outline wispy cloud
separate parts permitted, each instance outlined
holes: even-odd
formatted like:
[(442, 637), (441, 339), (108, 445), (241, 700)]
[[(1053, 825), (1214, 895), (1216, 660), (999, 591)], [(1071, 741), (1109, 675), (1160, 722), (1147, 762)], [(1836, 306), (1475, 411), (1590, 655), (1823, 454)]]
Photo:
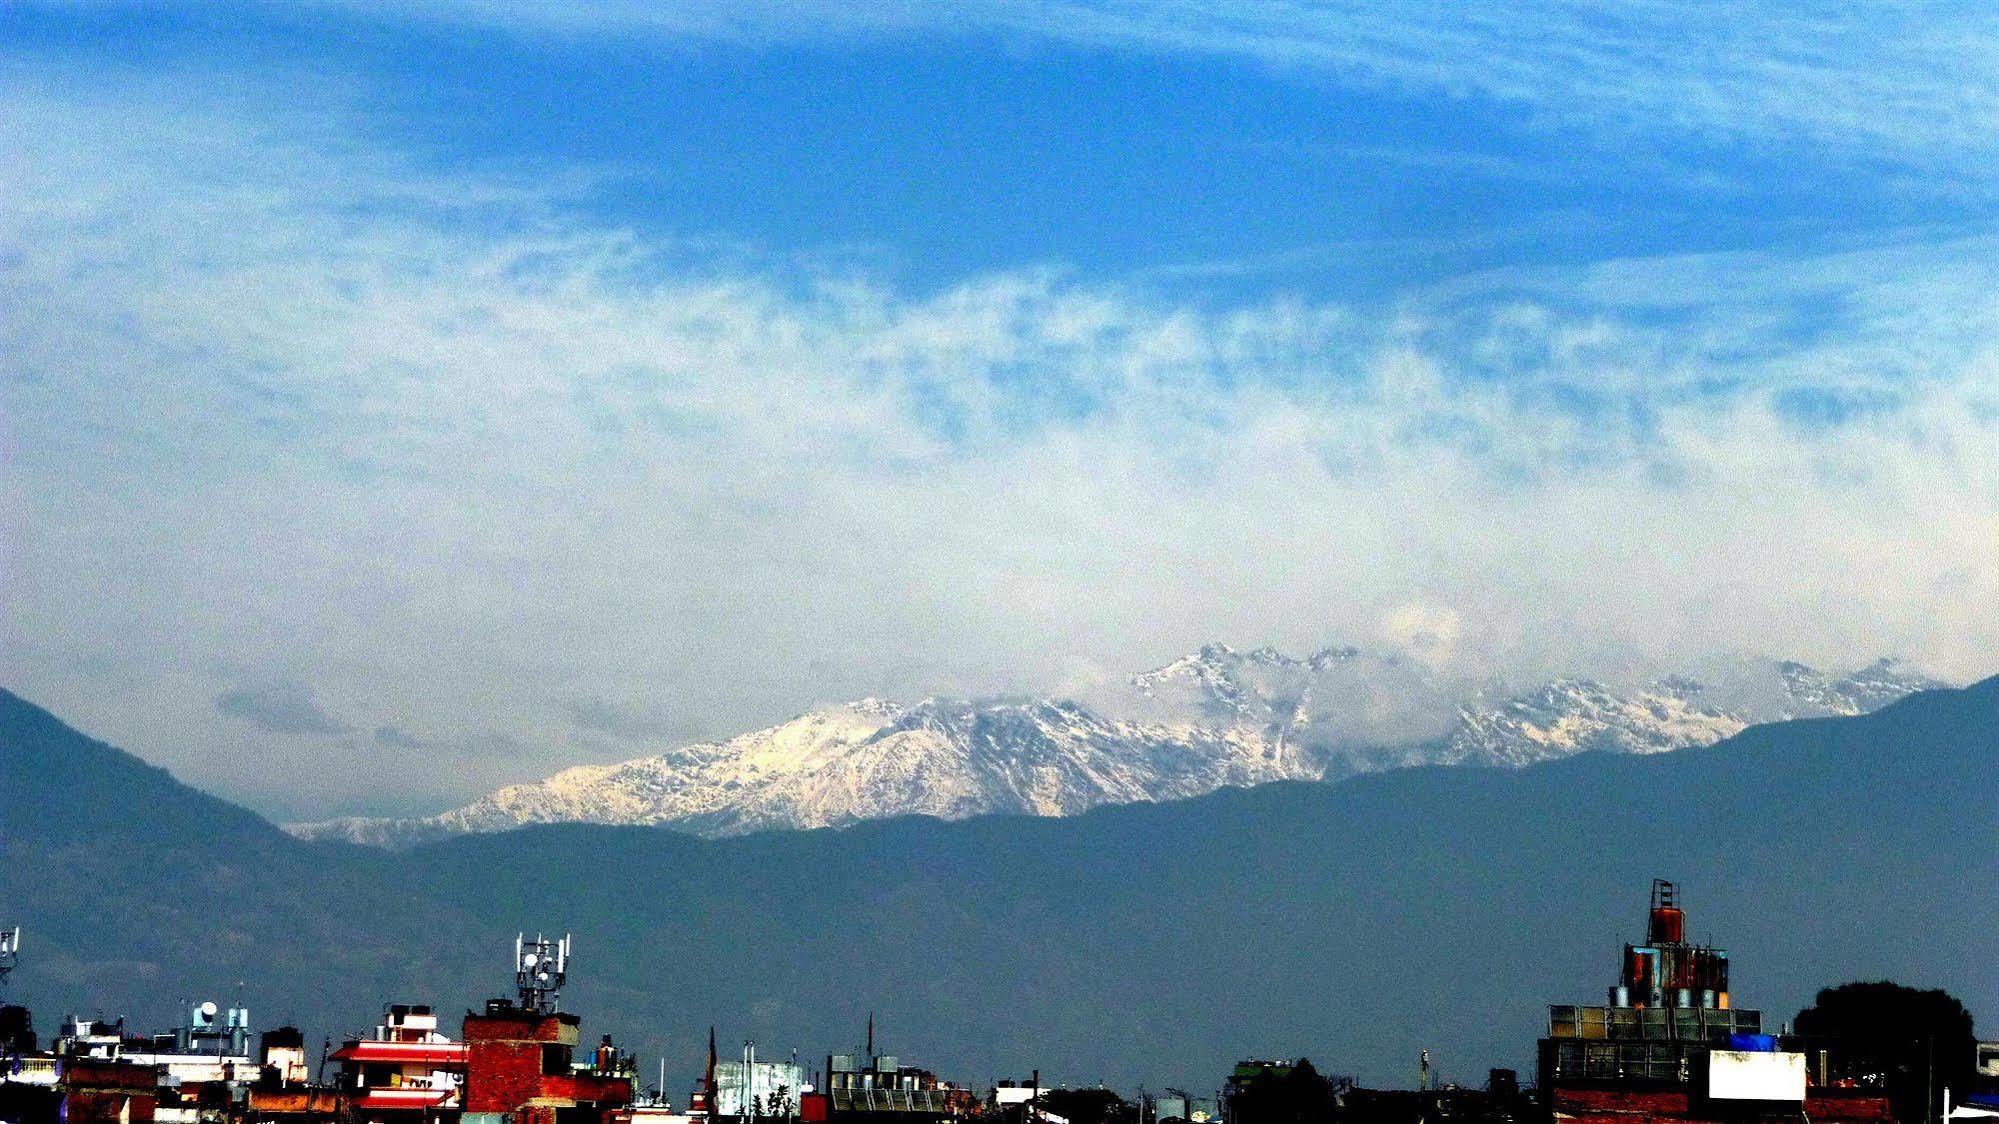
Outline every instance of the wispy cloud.
[(645, 709), (622, 706), (601, 698), (589, 697), (571, 702), (565, 709), (572, 722), (582, 730), (604, 734), (627, 742), (656, 744), (687, 736), (688, 732), (684, 726)]
[(1524, 4), (1389, 5), (1364, 2), (1237, 4), (1182, 0), (980, 0), (948, 6), (731, 1), (672, 4), (410, 0), (390, 5), (325, 4), (367, 18), (475, 25), (536, 37), (638, 39), (669, 46), (718, 41), (749, 43), (892, 37), (1003, 37), (1011, 44), (1055, 43), (1091, 48), (1245, 60), (1297, 81), (1332, 82), (1512, 106), (1534, 124), (1706, 142), (1798, 145), (1876, 164), (1931, 168), (1946, 163), (1985, 182), (1999, 104), (1999, 16), (1983, 5), (1939, 4), (1811, 11), (1780, 3), (1716, 5), (1655, 0), (1609, 6), (1561, 0)]
[(216, 709), (221, 713), (246, 720), (267, 733), (306, 735), (325, 737), (342, 735), (351, 731), (351, 727), (330, 715), (318, 705), (309, 686), (292, 680), (281, 680), (268, 683), (234, 688), (223, 692), (215, 698)]
[[(1482, 277), (1366, 307), (1264, 297), (1221, 308), (1141, 285), (1075, 281), (1057, 270), (981, 275), (932, 293), (778, 262), (686, 270), (686, 251), (563, 212), (558, 201), (496, 193), (476, 216), (406, 189), (398, 156), (334, 137), (349, 159), (333, 171), (247, 114), (162, 106), (142, 142), (115, 91), (91, 106), (16, 89), (3, 112), (42, 121), (0, 171), (0, 349), (7, 353), (5, 531), (11, 557), (5, 675), (40, 698), (88, 714), (109, 675), (147, 748), (212, 780), (281, 768), (330, 792), (355, 791), (436, 730), (495, 730), (494, 750), (432, 781), (472, 789), (594, 752), (567, 707), (578, 699), (672, 699), (675, 714), (725, 732), (843, 695), (1042, 689), (1154, 663), (1210, 638), (1296, 647), (1428, 637), (1461, 666), (1520, 670), (1771, 650), (1836, 665), (1895, 650), (1969, 678), (1999, 649), (1999, 485), (1994, 256), (1984, 242), (1912, 240), (1808, 258), (1770, 253), (1631, 259)], [(229, 734), (172, 701), (223, 692), (230, 713), (295, 737), (260, 757), (229, 752)], [(342, 719), (299, 690), (241, 689), (242, 667), (316, 685)], [(337, 760), (321, 743), (351, 723), (401, 734), (348, 740)], [(1801, 409), (1801, 392), (1865, 408)]]

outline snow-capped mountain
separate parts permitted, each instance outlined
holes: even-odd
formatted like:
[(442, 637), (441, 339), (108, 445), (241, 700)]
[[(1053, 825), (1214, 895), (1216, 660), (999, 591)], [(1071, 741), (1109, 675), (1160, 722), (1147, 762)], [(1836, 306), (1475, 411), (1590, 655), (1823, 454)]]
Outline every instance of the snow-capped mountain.
[(505, 830), (533, 822), (584, 822), (673, 826), (710, 837), (781, 828), (811, 828), (910, 814), (956, 819), (998, 811), (1060, 817), (1105, 804), (1166, 800), (1281, 780), (1330, 779), (1402, 765), (1436, 764), (1516, 767), (1591, 750), (1647, 754), (1714, 743), (1756, 722), (1865, 712), (1939, 683), (1896, 661), (1883, 660), (1850, 675), (1832, 678), (1795, 662), (1755, 666), (1712, 686), (1677, 675), (1623, 690), (1593, 680), (1561, 679), (1524, 694), (1442, 681), (1418, 660), (1335, 647), (1299, 659), (1265, 648), (1247, 652), (1214, 645), (1130, 680), (1089, 707), (1067, 700), (927, 700), (909, 707), (872, 698), (816, 710), (770, 728), (619, 763), (571, 768), (538, 783), (510, 786), (459, 809), (420, 819), (345, 819), (291, 826), (295, 834), (394, 847), (444, 835)]

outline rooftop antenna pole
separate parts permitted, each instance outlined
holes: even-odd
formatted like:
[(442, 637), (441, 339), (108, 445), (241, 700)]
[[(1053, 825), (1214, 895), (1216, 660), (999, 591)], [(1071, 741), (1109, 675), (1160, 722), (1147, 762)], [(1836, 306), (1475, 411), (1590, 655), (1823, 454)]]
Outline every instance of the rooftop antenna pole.
[(717, 1116), (719, 1111), (717, 1082), (717, 1052), (715, 1027), (711, 1024), (704, 1080), (707, 1114), (711, 1121)]

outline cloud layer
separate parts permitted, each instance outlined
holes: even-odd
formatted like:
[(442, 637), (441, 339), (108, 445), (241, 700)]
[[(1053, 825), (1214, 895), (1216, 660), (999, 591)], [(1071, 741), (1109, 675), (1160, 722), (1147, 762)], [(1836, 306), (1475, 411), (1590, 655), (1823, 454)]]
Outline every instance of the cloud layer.
[(1999, 643), (1999, 394), (1992, 244), (1922, 235), (1804, 258), (1751, 254), (1632, 260), (1476, 277), (1360, 307), (1273, 296), (1225, 306), (1170, 287), (1078, 281), (1060, 268), (982, 276), (919, 293), (822, 261), (723, 262), (600, 224), (531, 189), (424, 171), (333, 116), (312, 124), (153, 102), (157, 130), (123, 128), (145, 89), (81, 98), (28, 87), (1, 108), (20, 144), (0, 174), (0, 344), (6, 364), (7, 681), (111, 738), (288, 814), (342, 810), (396, 769), (410, 789), (449, 799), (581, 757), (627, 756), (632, 739), (728, 733), (835, 697), (1062, 690), (1163, 661), (1210, 639), (1304, 650), (1332, 641), (1409, 644), (1461, 669), (1512, 672), (1676, 666), (1727, 651), (1795, 655), (1836, 666), (1898, 652), (1959, 678), (1987, 674)]

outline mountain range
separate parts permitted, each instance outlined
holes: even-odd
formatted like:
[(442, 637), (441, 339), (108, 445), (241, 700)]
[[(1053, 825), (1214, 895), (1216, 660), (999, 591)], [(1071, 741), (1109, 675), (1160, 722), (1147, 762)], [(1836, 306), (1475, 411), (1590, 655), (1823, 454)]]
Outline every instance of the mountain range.
[(509, 786), (457, 809), (422, 818), (347, 818), (289, 826), (294, 835), (398, 848), (455, 834), (501, 831), (531, 823), (575, 822), (669, 826), (712, 837), (915, 815), (954, 819), (1002, 812), (1061, 817), (1104, 805), (1183, 799), (1221, 789), (1289, 780), (1326, 780), (1416, 764), (1527, 765), (1592, 750), (1645, 754), (1714, 743), (1758, 722), (1864, 713), (1938, 683), (1900, 661), (1883, 659), (1849, 675), (1827, 675), (1796, 662), (1741, 664), (1717, 681), (1676, 675), (1624, 688), (1589, 679), (1558, 679), (1523, 693), (1444, 679), (1409, 657), (1333, 647), (1300, 659), (1266, 648), (1243, 652), (1217, 644), (1128, 680), (1089, 705), (1066, 699), (927, 700), (907, 706), (871, 698), (817, 709), (767, 729), (611, 764), (577, 766), (535, 783)]
[(1617, 971), (1620, 945), (1641, 933), (1648, 879), (1679, 880), (1694, 936), (1729, 948), (1736, 1002), (1784, 1022), (1822, 985), (1876, 977), (1950, 990), (1989, 1020), (1999, 981), (1989, 936), (1999, 929), (1999, 678), (1962, 689), (1926, 690), (1865, 715), (1758, 725), (1712, 746), (1660, 754), (1589, 752), (1527, 766), (1393, 768), (1333, 783), (1279, 782), (1176, 801), (1103, 807), (1071, 817), (908, 818), (707, 840), (661, 828), (562, 823), (439, 839), (400, 851), (300, 840), (0, 691), (0, 920), (28, 934), (6, 1000), (30, 1005), (45, 1036), (64, 1013), (130, 1015), (141, 1030), (169, 1026), (181, 996), (246, 1004), (258, 1027), (299, 1024), (314, 1042), (373, 1025), (384, 1002), (429, 1002), (450, 1013), (509, 990), (515, 931), (574, 931), (578, 953), (563, 1005), (646, 1058), (668, 1057), (676, 1094), (698, 1070), (710, 1024), (773, 1053), (798, 1045), (806, 1059), (853, 1044), (871, 1011), (888, 1050), (969, 1083), (1041, 1069), (1050, 1081), (1207, 1088), (1240, 1056), (1299, 1056), (1376, 1083), (1409, 1084), (1424, 1048), (1444, 1080), (1481, 1081), (1488, 1065), (1528, 1066), (1550, 1002), (1599, 1001)]

